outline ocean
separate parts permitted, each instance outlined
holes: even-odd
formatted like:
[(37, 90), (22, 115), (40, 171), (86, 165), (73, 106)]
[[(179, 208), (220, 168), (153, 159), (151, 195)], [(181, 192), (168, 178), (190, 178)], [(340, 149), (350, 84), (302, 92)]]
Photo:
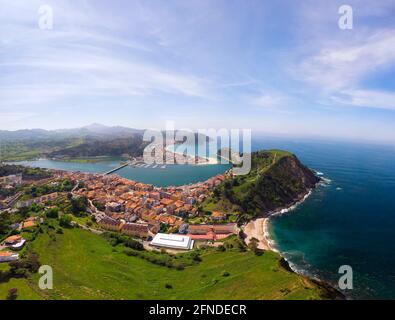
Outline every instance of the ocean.
[[(305, 202), (289, 213), (272, 218), (269, 231), (277, 249), (281, 252), (295, 269), (302, 273), (320, 278), (336, 285), (340, 276), (338, 272), (340, 265), (351, 265), (353, 272), (353, 289), (344, 292), (349, 298), (382, 299), (395, 299), (395, 147), (379, 145), (327, 141), (254, 137), (252, 145), (254, 150), (275, 148), (288, 150), (296, 154), (305, 165), (321, 173), (326, 182), (320, 185)], [(164, 169), (140, 168), (124, 168), (117, 172), (121, 176), (131, 179), (160, 186), (181, 185), (205, 180), (228, 169), (228, 165), (214, 165), (212, 166), (168, 166)], [(119, 165), (119, 160), (115, 160), (97, 163), (76, 163), (42, 160), (23, 164), (57, 169), (74, 170), (89, 172), (104, 172)]]
[(302, 273), (326, 280), (336, 286), (341, 275), (338, 271), (341, 265), (351, 265), (353, 272), (353, 289), (344, 291), (347, 297), (355, 299), (395, 299), (395, 146), (388, 146), (327, 141), (292, 141), (284, 139), (269, 139), (261, 138), (254, 141), (254, 149), (280, 148), (288, 150), (296, 154), (305, 165), (323, 174), (326, 181), (317, 188), (307, 200), (289, 213), (272, 218), (269, 229), (270, 234), (275, 243), (275, 247), (281, 252), (295, 269)]

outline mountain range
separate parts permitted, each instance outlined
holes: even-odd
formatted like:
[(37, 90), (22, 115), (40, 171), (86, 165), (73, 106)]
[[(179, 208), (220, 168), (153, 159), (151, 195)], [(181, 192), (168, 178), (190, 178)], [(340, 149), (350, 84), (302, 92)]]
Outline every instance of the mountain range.
[(146, 144), (143, 140), (143, 130), (118, 126), (107, 126), (95, 123), (84, 127), (71, 129), (46, 130), (42, 129), (27, 129), (11, 131), (0, 130), (0, 161), (13, 161), (31, 159), (39, 157), (54, 157), (61, 158), (84, 157), (107, 156), (119, 156), (123, 154), (135, 155), (141, 155)]

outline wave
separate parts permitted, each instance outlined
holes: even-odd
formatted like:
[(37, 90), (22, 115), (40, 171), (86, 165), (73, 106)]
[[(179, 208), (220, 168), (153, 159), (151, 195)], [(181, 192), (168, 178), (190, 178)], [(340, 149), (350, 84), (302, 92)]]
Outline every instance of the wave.
[(281, 251), (277, 249), (277, 245), (273, 238), (271, 236), (269, 230), (270, 219), (273, 217), (278, 216), (282, 216), (280, 215), (286, 214), (294, 210), (308, 198), (312, 194), (312, 190), (309, 190), (307, 194), (304, 195), (304, 197), (289, 207), (270, 213), (269, 214), (268, 218), (265, 220), (263, 233), (268, 245), (270, 249), (271, 250), (280, 254), (283, 256), (282, 252)]
[(312, 193), (312, 190), (309, 190), (308, 193), (303, 196), (303, 198), (292, 205), (290, 207), (282, 209), (278, 211), (276, 211), (270, 214), (271, 218), (273, 216), (279, 216), (285, 214), (294, 210), (308, 198), (309, 198)]
[[(271, 236), (269, 230), (270, 219), (274, 217), (283, 215), (288, 213), (294, 210), (301, 204), (307, 200), (312, 194), (314, 190), (310, 190), (303, 198), (292, 205), (290, 207), (279, 210), (272, 213), (269, 216), (266, 220), (264, 226), (264, 236), (271, 251), (273, 251), (281, 255), (287, 262), (292, 271), (296, 273), (313, 279), (320, 280), (318, 273), (313, 272), (311, 267), (304, 259), (304, 253), (300, 252), (301, 254), (302, 264), (297, 264), (291, 261), (291, 256), (295, 258), (295, 253), (285, 252), (287, 251), (281, 251), (275, 241)], [(327, 185), (332, 181), (329, 179), (321, 178), (325, 179), (323, 183)]]

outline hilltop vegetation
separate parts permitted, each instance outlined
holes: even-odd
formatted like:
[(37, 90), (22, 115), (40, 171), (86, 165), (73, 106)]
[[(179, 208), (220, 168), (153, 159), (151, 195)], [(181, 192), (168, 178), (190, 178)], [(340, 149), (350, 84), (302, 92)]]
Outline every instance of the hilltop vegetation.
[(23, 174), (22, 175), (23, 180), (27, 181), (28, 180), (38, 180), (42, 179), (49, 178), (53, 175), (52, 174), (51, 172), (45, 169), (37, 168), (30, 168), (22, 166), (16, 165), (1, 164), (0, 167), (0, 177), (11, 175), (19, 174)]
[(298, 160), (296, 156), (285, 151), (277, 150), (272, 150), (268, 151), (260, 151), (252, 153), (252, 166), (249, 174), (235, 177), (226, 181), (215, 189), (212, 196), (203, 205), (203, 209), (207, 211), (219, 210), (224, 212), (241, 214), (246, 219), (272, 211), (281, 208), (290, 206), (297, 201), (307, 193), (309, 189), (313, 188), (319, 180), (310, 169), (306, 167)]
[[(21, 279), (12, 279), (8, 282), (0, 283), (0, 298), (4, 298), (10, 288), (18, 288), (18, 298), (51, 299), (317, 299), (329, 297), (326, 289), (294, 273), (289, 272), (280, 266), (280, 258), (276, 253), (266, 252), (260, 256), (244, 249), (228, 246), (225, 250), (205, 249), (199, 252), (200, 261), (181, 270), (159, 265), (141, 257), (126, 254), (123, 244), (112, 246), (102, 237), (80, 229), (72, 228), (64, 228), (62, 233), (44, 226), (33, 242), (30, 249), (36, 253), (41, 264), (52, 266), (54, 274), (54, 290), (40, 291), (37, 286), (39, 274), (33, 273), (30, 277)], [(172, 259), (183, 261), (180, 254)]]
[(141, 156), (146, 145), (143, 141), (141, 136), (133, 136), (128, 138), (122, 138), (107, 140), (102, 141), (102, 140), (87, 141), (75, 146), (54, 151), (48, 154), (47, 156), (57, 158), (78, 158), (85, 157), (108, 156), (122, 156), (123, 154), (127, 154), (133, 156)]

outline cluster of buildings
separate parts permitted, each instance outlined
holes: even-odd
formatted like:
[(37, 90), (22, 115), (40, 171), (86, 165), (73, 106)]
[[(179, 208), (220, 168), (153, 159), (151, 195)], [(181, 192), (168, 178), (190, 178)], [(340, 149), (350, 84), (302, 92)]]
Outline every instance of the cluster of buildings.
[(11, 186), (16, 186), (21, 184), (22, 182), (22, 174), (13, 174), (15, 175), (11, 175), (0, 177), (0, 186), (6, 186), (4, 187)]
[(27, 207), (33, 204), (40, 204), (56, 200), (59, 196), (64, 195), (66, 194), (64, 193), (55, 192), (50, 194), (49, 194), (38, 197), (24, 201), (20, 201), (16, 203), (16, 207), (19, 209), (22, 208)]
[[(202, 225), (198, 228), (194, 225), (185, 224), (185, 218), (190, 218), (199, 215), (198, 204), (204, 201), (215, 187), (221, 184), (227, 177), (228, 173), (217, 175), (204, 182), (177, 187), (155, 187), (151, 185), (133, 181), (114, 175), (85, 174), (81, 173), (59, 172), (59, 177), (83, 182), (83, 187), (73, 192), (74, 196), (85, 196), (89, 201), (91, 213), (96, 216), (96, 221), (103, 229), (141, 238), (155, 238), (163, 224), (178, 232), (174, 237), (186, 237), (193, 241), (215, 241), (237, 232), (236, 224), (224, 224)], [(226, 214), (217, 211), (212, 213), (212, 219), (219, 222), (226, 219)]]
[(193, 225), (188, 225), (187, 232), (186, 234), (169, 234), (157, 233), (151, 242), (150, 245), (157, 248), (165, 248), (179, 250), (190, 250), (193, 248), (195, 241), (213, 242), (224, 239), (229, 236), (238, 233), (238, 226), (234, 223), (229, 223), (218, 225), (215, 224), (211, 225), (207, 224)]
[[(9, 262), (14, 261), (19, 259), (19, 254), (15, 252), (22, 249), (26, 242), (26, 240), (20, 235), (11, 235), (4, 240), (0, 245), (0, 250), (5, 249), (11, 249), (12, 251), (8, 250), (0, 251), (0, 262)], [(16, 224), (14, 229), (23, 230), (30, 228), (34, 226), (39, 222), (40, 218), (36, 217), (30, 217), (20, 223)]]
[[(2, 177), (0, 177), (0, 187), (3, 189), (11, 191), (16, 189), (14, 188), (16, 187), (22, 183), (22, 174), (16, 174), (14, 175), (10, 175)], [(17, 193), (5, 198), (0, 199), (0, 210), (8, 208), (12, 206), (19, 198), (22, 194), (21, 193)], [(10, 192), (11, 195), (14, 192)]]
[(139, 219), (151, 224), (164, 223), (173, 226), (180, 226), (183, 222), (183, 218), (197, 215), (198, 211), (195, 205), (204, 201), (207, 197), (211, 189), (224, 181), (226, 175), (218, 175), (205, 182), (178, 187), (172, 187), (160, 188), (147, 184), (137, 182), (122, 178), (116, 175), (81, 175), (74, 173), (64, 173), (71, 179), (83, 181), (84, 187), (73, 192), (77, 195), (85, 196), (95, 205), (102, 209), (98, 209), (108, 217), (117, 220), (123, 219), (127, 222), (135, 222)]
[[(220, 174), (213, 177), (204, 182), (177, 187), (155, 187), (151, 185), (133, 181), (114, 175), (91, 174), (76, 172), (53, 171), (54, 179), (69, 179), (73, 181), (81, 182), (80, 187), (72, 190), (73, 196), (86, 196), (89, 206), (88, 211), (95, 216), (96, 221), (101, 228), (134, 237), (145, 239), (152, 239), (151, 246), (158, 248), (180, 249), (187, 250), (191, 249), (196, 241), (215, 242), (238, 232), (236, 224), (232, 223), (222, 223), (226, 218), (225, 213), (217, 211), (212, 212), (211, 218), (214, 224), (189, 225), (185, 222), (186, 218), (191, 218), (199, 216), (198, 205), (206, 199), (214, 188), (222, 183), (231, 173)], [(29, 200), (16, 202), (21, 195), (15, 195), (13, 199), (16, 209), (27, 207), (34, 203), (40, 204), (52, 201), (67, 194), (56, 192)], [(33, 226), (37, 223), (37, 218), (29, 218), (19, 224), (18, 229), (22, 230)], [(23, 246), (24, 240), (16, 237), (6, 239), (5, 245)], [(16, 175), (1, 178), (0, 182), (6, 182), (21, 183), (22, 175)], [(1, 251), (2, 259), (17, 259), (14, 253), (9, 255)], [(160, 233), (163, 225), (174, 234)], [(11, 241), (20, 241), (12, 244)]]

